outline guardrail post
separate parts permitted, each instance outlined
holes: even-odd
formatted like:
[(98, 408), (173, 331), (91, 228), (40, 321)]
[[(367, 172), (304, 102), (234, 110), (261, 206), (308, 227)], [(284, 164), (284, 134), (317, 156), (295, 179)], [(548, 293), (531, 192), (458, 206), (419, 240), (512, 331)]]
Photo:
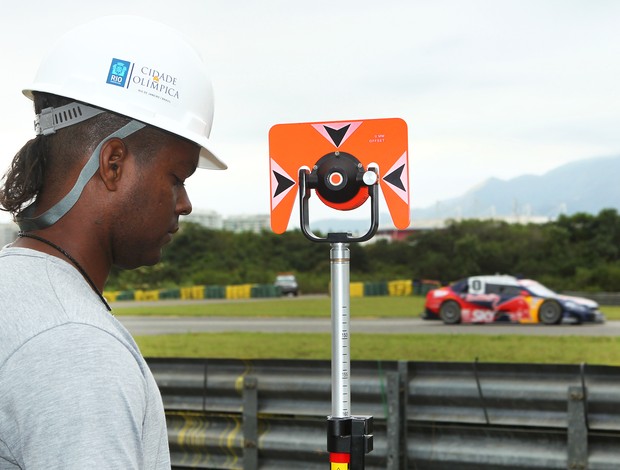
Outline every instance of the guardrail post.
[(570, 386), (568, 390), (568, 425), (567, 434), (568, 470), (587, 470), (588, 466), (588, 434), (586, 416), (586, 403), (587, 399), (586, 388), (581, 386)]
[(399, 374), (395, 372), (387, 372), (387, 414), (386, 418), (387, 448), (387, 470), (399, 470), (400, 452), (401, 443), (400, 442), (401, 435), (400, 430), (400, 419), (401, 399), (399, 379)]
[(407, 361), (399, 360), (397, 366), (399, 383), (400, 406), (398, 411), (399, 419), (399, 434), (400, 438), (399, 459), (399, 470), (407, 470), (408, 466), (407, 451), (407, 426), (408, 420), (407, 411), (408, 407), (409, 367), (409, 362)]
[(243, 409), (242, 413), (243, 439), (243, 470), (257, 470), (258, 466), (258, 390), (257, 378), (246, 376), (243, 383)]

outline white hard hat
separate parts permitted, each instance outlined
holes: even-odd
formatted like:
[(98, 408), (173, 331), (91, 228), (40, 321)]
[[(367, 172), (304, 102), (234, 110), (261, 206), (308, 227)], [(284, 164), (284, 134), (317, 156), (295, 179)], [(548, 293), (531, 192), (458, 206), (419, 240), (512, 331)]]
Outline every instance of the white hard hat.
[(211, 82), (205, 65), (196, 51), (179, 32), (169, 27), (145, 18), (129, 16), (108, 16), (89, 22), (66, 33), (47, 54), (40, 65), (33, 84), (22, 92), (32, 100), (32, 92), (45, 92), (69, 98), (114, 112), (162, 129), (187, 139), (201, 146), (199, 168), (226, 169), (226, 165), (214, 154), (209, 137), (212, 125), (214, 102)]

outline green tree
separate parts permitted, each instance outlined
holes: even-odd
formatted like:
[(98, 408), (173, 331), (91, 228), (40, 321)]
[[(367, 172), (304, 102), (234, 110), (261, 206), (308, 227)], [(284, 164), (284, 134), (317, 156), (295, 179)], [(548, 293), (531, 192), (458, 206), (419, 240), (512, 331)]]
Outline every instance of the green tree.
[[(415, 231), (405, 241), (389, 242), (382, 240), (361, 244), (351, 243), (351, 280), (376, 281), (398, 279), (433, 279), (447, 282), (477, 274), (507, 273), (537, 279), (557, 290), (577, 290), (592, 289), (620, 291), (620, 216), (615, 209), (606, 209), (596, 215), (582, 214), (561, 217), (555, 222), (521, 225), (495, 221), (464, 220), (450, 222), (444, 229)], [(199, 284), (218, 285), (245, 283), (271, 283), (279, 272), (294, 272), (298, 277), (303, 292), (326, 292), (330, 277), (329, 243), (311, 243), (298, 229), (277, 235), (267, 231), (260, 233), (237, 233), (221, 230), (211, 230), (192, 223), (184, 223), (173, 242), (165, 248), (161, 263), (153, 267), (127, 271), (113, 270), (107, 289), (156, 288)]]

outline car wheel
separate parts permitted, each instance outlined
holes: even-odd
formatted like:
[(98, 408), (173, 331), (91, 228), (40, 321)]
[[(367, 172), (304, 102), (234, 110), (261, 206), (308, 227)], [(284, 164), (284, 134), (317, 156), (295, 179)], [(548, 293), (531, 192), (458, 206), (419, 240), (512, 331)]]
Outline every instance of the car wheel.
[(439, 315), (442, 321), (446, 324), (457, 324), (461, 322), (461, 309), (458, 303), (454, 301), (449, 300), (442, 304), (439, 310)]
[(557, 324), (561, 322), (562, 316), (562, 307), (557, 301), (553, 300), (545, 300), (541, 305), (538, 312), (539, 320), (543, 323), (548, 325)]

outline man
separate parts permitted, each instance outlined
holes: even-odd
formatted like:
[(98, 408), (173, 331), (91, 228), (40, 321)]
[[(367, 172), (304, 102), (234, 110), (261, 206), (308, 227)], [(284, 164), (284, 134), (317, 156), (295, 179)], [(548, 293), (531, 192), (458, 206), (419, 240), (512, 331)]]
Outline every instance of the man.
[(33, 85), (23, 92), (34, 101), (37, 135), (16, 155), (0, 189), (0, 205), (13, 214), (20, 227), (20, 238), (0, 252), (0, 469), (60, 468), (65, 469), (156, 469), (171, 468), (162, 400), (152, 375), (131, 336), (112, 315), (102, 292), (112, 265), (130, 269), (159, 262), (162, 248), (178, 229), (179, 215), (189, 214), (192, 208), (183, 183), (199, 167), (225, 170), (226, 166), (208, 149), (213, 110), (211, 86), (204, 66), (196, 53), (178, 33), (162, 25), (137, 17), (103, 17), (66, 34), (43, 60)]

